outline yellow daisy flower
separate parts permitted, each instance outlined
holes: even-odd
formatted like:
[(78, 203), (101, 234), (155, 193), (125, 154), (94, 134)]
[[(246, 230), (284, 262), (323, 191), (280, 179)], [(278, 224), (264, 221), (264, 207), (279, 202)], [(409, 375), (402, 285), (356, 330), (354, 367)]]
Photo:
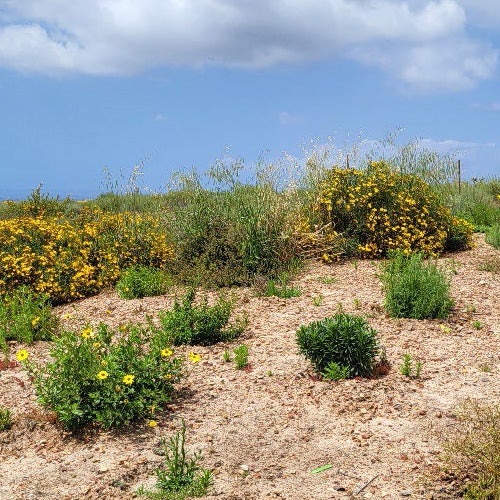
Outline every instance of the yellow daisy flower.
[(27, 360), (29, 356), (29, 354), (27, 350), (21, 349), (16, 354), (16, 356), (17, 360), (21, 362)]
[(132, 385), (134, 381), (134, 375), (128, 374), (123, 377), (122, 382), (126, 385)]
[(193, 352), (190, 352), (188, 355), (188, 359), (193, 363), (198, 363), (201, 359), (201, 355), (197, 354)]
[(98, 380), (102, 380), (106, 379), (109, 375), (107, 371), (103, 370), (99, 372), (96, 377)]
[(162, 357), (170, 357), (173, 353), (174, 352), (170, 349), (166, 348), (164, 349), (162, 349), (160, 354), (161, 354)]

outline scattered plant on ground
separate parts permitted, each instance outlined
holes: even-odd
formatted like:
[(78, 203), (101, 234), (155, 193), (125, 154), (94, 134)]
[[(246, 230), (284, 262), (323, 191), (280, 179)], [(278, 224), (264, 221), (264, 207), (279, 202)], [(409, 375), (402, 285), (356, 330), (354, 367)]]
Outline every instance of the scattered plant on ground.
[(446, 318), (454, 304), (450, 296), (450, 283), (444, 272), (438, 269), (436, 265), (430, 261), (425, 262), (422, 253), (406, 256), (402, 251), (391, 253), (388, 260), (382, 266), (382, 273), (381, 278), (385, 295), (384, 306), (392, 317), (421, 319), (432, 318)]
[(493, 257), (488, 259), (481, 263), (478, 267), (479, 270), (484, 271), (490, 272), (496, 274), (500, 273), (500, 257)]
[(416, 361), (414, 366), (413, 363), (413, 359), (411, 355), (406, 352), (403, 357), (403, 361), (400, 367), (400, 373), (405, 376), (409, 378), (419, 378), (421, 373), (422, 364), (420, 361)]
[(139, 418), (154, 416), (155, 411), (168, 402), (173, 391), (173, 384), (179, 381), (184, 375), (182, 359), (175, 357), (168, 344), (161, 343), (146, 329), (137, 325), (130, 325), (116, 332), (102, 322), (96, 330), (88, 326), (78, 333), (65, 331), (55, 338), (51, 354), (52, 360), (45, 364), (32, 362), (26, 350), (17, 352), (17, 358), (25, 367), (33, 380), (39, 403), (56, 413), (65, 429), (73, 430), (91, 422), (96, 422), (104, 428), (119, 427)]
[(473, 328), (479, 330), (483, 327), (482, 323), (478, 320), (476, 320), (472, 322), (472, 324)]
[(10, 411), (7, 407), (0, 406), (0, 432), (11, 428), (13, 424), (12, 416)]
[(126, 299), (142, 298), (148, 296), (153, 296), (165, 294), (171, 284), (169, 279), (165, 272), (159, 269), (143, 266), (132, 266), (122, 272), (116, 285), (116, 289), (120, 297)]
[(490, 228), (486, 231), (486, 235), (485, 238), (486, 242), (492, 246), (496, 249), (500, 249), (500, 222), (497, 222)]
[(315, 296), (312, 298), (312, 302), (314, 306), (318, 307), (322, 305), (324, 299), (323, 295), (319, 294), (320, 295)]
[(352, 378), (356, 376), (366, 377), (372, 375), (380, 349), (377, 337), (377, 333), (366, 321), (363, 317), (340, 312), (331, 317), (302, 326), (297, 331), (296, 338), (299, 349), (313, 364), (318, 372), (323, 373), (331, 362), (337, 363), (341, 367), (348, 367), (348, 372), (346, 378)]
[(218, 342), (232, 340), (240, 335), (247, 326), (248, 321), (245, 316), (240, 316), (231, 323), (230, 318), (233, 308), (233, 301), (227, 299), (220, 295), (214, 305), (210, 306), (206, 297), (198, 304), (194, 303), (196, 292), (192, 287), (179, 303), (176, 299), (172, 309), (158, 314), (160, 325), (158, 333), (165, 341), (174, 345), (188, 344), (197, 345), (210, 345)]
[(231, 356), (230, 351), (226, 349), (223, 354), (223, 358), (224, 362), (230, 362), (231, 360)]
[(236, 366), (237, 369), (242, 369), (246, 367), (248, 363), (248, 348), (244, 343), (233, 350), (235, 356), (234, 359)]
[(347, 378), (349, 374), (349, 367), (345, 366), (342, 366), (337, 363), (332, 361), (327, 364), (322, 374), (323, 378), (327, 380), (337, 381), (339, 380), (343, 380)]
[(277, 279), (270, 279), (265, 283), (265, 287), (261, 290), (257, 289), (257, 294), (267, 297), (275, 296), (281, 298), (286, 299), (300, 296), (301, 292), (299, 288), (295, 287), (289, 285), (289, 278), (288, 274), (284, 273)]
[(500, 498), (500, 406), (496, 404), (488, 404), (472, 400), (467, 400), (457, 410), (457, 420), (444, 437), (445, 460), (446, 468), (455, 474), (463, 485), (463, 498), (478, 500), (492, 500)]
[(27, 286), (22, 286), (0, 298), (0, 347), (6, 351), (6, 340), (15, 340), (22, 343), (29, 344), (38, 340), (50, 340), (58, 327), (58, 321), (56, 316), (52, 314), (52, 310), (49, 304), (46, 296), (34, 294)]
[(162, 445), (165, 458), (164, 461), (164, 467), (160, 467), (156, 471), (157, 480), (156, 485), (156, 491), (147, 491), (142, 487), (138, 490), (138, 494), (147, 496), (156, 499), (165, 499), (182, 500), (187, 497), (201, 497), (205, 495), (213, 482), (213, 476), (211, 470), (202, 468), (199, 463), (202, 459), (201, 452), (195, 452), (192, 456), (188, 456), (185, 447), (185, 439), (186, 427), (183, 419), (181, 430), (172, 437), (167, 442), (165, 438), (162, 439)]
[(318, 281), (323, 284), (330, 285), (330, 284), (334, 284), (337, 282), (337, 278), (333, 277), (332, 277), (323, 276), (318, 278)]

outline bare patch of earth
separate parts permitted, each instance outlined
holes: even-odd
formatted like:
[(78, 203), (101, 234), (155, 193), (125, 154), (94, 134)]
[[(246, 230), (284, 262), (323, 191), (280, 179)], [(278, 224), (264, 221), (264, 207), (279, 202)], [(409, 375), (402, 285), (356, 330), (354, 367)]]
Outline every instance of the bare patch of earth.
[[(286, 300), (255, 297), (251, 289), (238, 289), (238, 310), (247, 312), (251, 323), (242, 337), (233, 343), (195, 349), (204, 358), (180, 386), (172, 403), (160, 414), (156, 429), (141, 423), (124, 431), (102, 432), (91, 430), (76, 436), (63, 432), (50, 414), (37, 406), (33, 388), (23, 370), (14, 363), (0, 371), (0, 404), (10, 408), (16, 421), (11, 430), (0, 433), (0, 499), (131, 499), (140, 485), (153, 486), (155, 469), (163, 463), (158, 453), (160, 438), (172, 436), (180, 427), (181, 419), (185, 419), (189, 451), (202, 450), (204, 466), (214, 470), (214, 485), (208, 498), (240, 499), (429, 498), (456, 498), (456, 488), (439, 470), (441, 448), (438, 436), (456, 424), (454, 407), (469, 396), (488, 403), (500, 401), (500, 276), (477, 269), (488, 258), (500, 258), (500, 253), (484, 243), (484, 239), (478, 236), (476, 249), (444, 257), (440, 262), (453, 264), (452, 292), (457, 305), (447, 322), (390, 319), (383, 311), (378, 262), (364, 261), (328, 266), (312, 263), (293, 284), (301, 288), (302, 296)], [(373, 327), (377, 329), (392, 367), (388, 374), (377, 379), (331, 382), (318, 380), (306, 359), (297, 353), (295, 333), (299, 326), (335, 313), (340, 303), (346, 312), (365, 314)], [(77, 329), (87, 322), (117, 324), (143, 319), (171, 306), (174, 295), (124, 301), (111, 291), (56, 309), (58, 315), (72, 314), (65, 326)], [(234, 363), (223, 362), (223, 352), (244, 342), (249, 348), (249, 370), (236, 370)], [(406, 352), (423, 362), (421, 378), (412, 380), (400, 374), (399, 367)], [(44, 358), (49, 348), (45, 342), (28, 347), (35, 360)], [(310, 471), (327, 464), (333, 466), (315, 475)], [(11, 344), (11, 359), (21, 345)], [(314, 305), (313, 298), (322, 296), (321, 305)], [(326, 284), (324, 278), (334, 278), (334, 283)], [(483, 326), (479, 330), (473, 326), (476, 320)]]

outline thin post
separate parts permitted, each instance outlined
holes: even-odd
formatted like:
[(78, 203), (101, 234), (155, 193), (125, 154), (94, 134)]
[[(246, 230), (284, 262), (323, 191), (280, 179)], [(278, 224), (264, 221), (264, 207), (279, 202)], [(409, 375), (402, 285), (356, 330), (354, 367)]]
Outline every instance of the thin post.
[(462, 160), (458, 159), (458, 192), (460, 195), (461, 191), (461, 161)]
[(349, 169), (349, 156), (347, 153), (346, 158), (346, 168)]

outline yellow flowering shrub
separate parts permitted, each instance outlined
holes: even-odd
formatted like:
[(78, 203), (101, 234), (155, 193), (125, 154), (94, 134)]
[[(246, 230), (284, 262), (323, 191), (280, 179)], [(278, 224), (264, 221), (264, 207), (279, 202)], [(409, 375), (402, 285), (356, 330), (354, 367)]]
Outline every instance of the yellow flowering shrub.
[(36, 292), (48, 295), (53, 303), (66, 302), (96, 293), (104, 287), (112, 285), (118, 279), (121, 269), (133, 264), (143, 264), (162, 267), (173, 258), (174, 252), (158, 219), (153, 216), (127, 213), (107, 214), (94, 210), (84, 210), (74, 218), (52, 216), (22, 217), (0, 220), (0, 295), (22, 285), (28, 285)]
[(449, 233), (454, 232), (454, 247), (466, 248), (471, 245), (472, 229), (465, 221), (452, 217), (448, 209), (441, 205), (437, 197), (423, 180), (414, 175), (395, 172), (384, 162), (371, 162), (366, 170), (332, 168), (327, 174), (319, 189), (319, 194), (310, 212), (310, 226), (315, 228), (304, 231), (307, 251), (307, 237), (312, 247), (319, 238), (322, 259), (327, 262), (338, 259), (340, 255), (368, 258), (384, 257), (390, 250), (400, 250), (407, 254), (420, 251), (428, 255), (437, 255), (446, 249)]

